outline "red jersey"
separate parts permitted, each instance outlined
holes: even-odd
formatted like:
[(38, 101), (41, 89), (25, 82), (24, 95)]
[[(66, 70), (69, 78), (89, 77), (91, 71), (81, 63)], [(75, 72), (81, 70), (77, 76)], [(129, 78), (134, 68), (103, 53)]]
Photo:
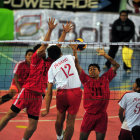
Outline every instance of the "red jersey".
[(98, 80), (94, 79), (88, 75), (82, 70), (81, 74), (80, 75), (80, 79), (83, 85), (84, 89), (84, 106), (85, 110), (89, 113), (96, 114), (102, 112), (106, 112), (107, 107), (109, 102), (110, 96), (109, 83), (115, 76), (116, 75), (112, 69), (112, 68), (110, 69), (100, 77), (99, 78)]
[[(15, 66), (15, 67), (13, 71), (14, 74), (18, 75), (18, 80), (20, 87), (22, 87), (29, 75), (30, 69), (30, 67), (25, 60), (23, 61), (19, 61)], [(15, 81), (13, 78), (12, 83), (12, 85), (15, 85)]]
[(48, 71), (50, 67), (53, 62), (54, 61), (50, 58), (49, 57), (45, 60), (41, 59), (43, 58), (38, 57), (37, 52), (35, 52), (32, 56), (31, 60), (30, 69), (29, 77), (27, 78), (26, 83), (22, 86), (25, 88), (29, 90), (30, 90), (40, 93), (44, 93), (47, 86), (48, 78)]

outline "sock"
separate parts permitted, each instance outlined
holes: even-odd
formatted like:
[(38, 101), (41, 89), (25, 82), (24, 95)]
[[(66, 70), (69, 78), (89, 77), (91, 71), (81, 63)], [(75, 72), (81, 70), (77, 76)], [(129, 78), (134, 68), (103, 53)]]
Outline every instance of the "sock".
[(57, 140), (61, 140), (63, 138), (63, 134), (60, 135), (62, 136), (58, 136), (57, 134)]

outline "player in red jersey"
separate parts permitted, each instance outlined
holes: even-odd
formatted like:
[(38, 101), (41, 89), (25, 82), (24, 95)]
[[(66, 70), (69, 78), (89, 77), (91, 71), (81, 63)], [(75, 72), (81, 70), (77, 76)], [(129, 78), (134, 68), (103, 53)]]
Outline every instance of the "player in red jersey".
[(14, 77), (12, 81), (11, 85), (7, 94), (2, 96), (0, 99), (0, 104), (2, 104), (8, 101), (14, 97), (17, 93), (19, 93), (22, 87), (26, 80), (29, 75), (30, 70), (30, 66), (31, 58), (33, 54), (33, 50), (32, 49), (28, 49), (25, 54), (25, 60), (21, 61), (18, 62), (15, 67), (13, 71), (14, 75)]
[[(30, 72), (29, 76), (21, 91), (13, 103), (10, 110), (9, 111), (1, 120), (0, 123), (0, 130), (1, 130), (5, 127), (9, 120), (10, 120), (16, 116), (23, 108), (27, 108), (27, 112), (29, 120), (29, 124), (24, 134), (23, 140), (28, 140), (32, 135), (36, 129), (37, 127), (39, 116), (40, 111), (42, 102), (42, 93), (44, 93), (47, 86), (47, 72), (53, 61), (52, 59), (48, 57), (46, 60), (46, 56), (45, 51), (48, 45), (49, 44), (42, 44), (37, 51), (32, 55), (30, 67)], [(49, 41), (50, 39), (51, 33), (53, 29), (58, 25), (53, 23), (56, 21), (54, 20), (56, 19), (49, 19), (48, 26), (49, 24), (49, 28), (44, 40), (45, 41)], [(71, 29), (71, 23), (67, 23), (65, 27), (63, 24), (63, 31), (61, 36), (58, 41), (64, 41), (67, 31), (68, 33)]]
[(88, 68), (89, 75), (85, 73), (83, 69), (81, 67), (78, 61), (77, 51), (76, 47), (78, 46), (76, 45), (69, 45), (75, 49), (73, 49), (74, 53), (76, 66), (82, 83), (84, 88), (84, 98), (83, 102), (84, 106), (86, 112), (85, 112), (81, 126), (80, 135), (80, 140), (87, 140), (90, 133), (93, 129), (96, 133), (96, 140), (104, 140), (106, 132), (107, 126), (107, 121), (108, 119), (106, 110), (109, 102), (110, 95), (109, 86), (109, 82), (114, 78), (116, 74), (116, 70), (118, 69), (120, 65), (107, 54), (105, 53), (104, 49), (98, 49), (96, 50), (98, 54), (99, 55), (103, 56), (108, 60), (110, 61), (113, 66), (112, 68), (111, 68), (105, 73), (100, 77), (99, 76), (100, 72), (100, 68), (98, 64), (90, 64)]

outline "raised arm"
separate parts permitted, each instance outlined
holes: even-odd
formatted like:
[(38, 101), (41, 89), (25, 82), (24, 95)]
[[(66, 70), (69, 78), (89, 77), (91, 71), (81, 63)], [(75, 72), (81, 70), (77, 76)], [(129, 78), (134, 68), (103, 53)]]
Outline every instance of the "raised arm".
[(77, 49), (78, 45), (76, 44), (72, 44), (68, 45), (72, 48), (73, 52), (73, 56), (75, 56), (75, 65), (77, 69), (79, 76), (81, 74), (82, 70), (81, 66), (80, 66), (77, 54)]
[[(50, 18), (52, 19), (49, 18), (48, 24), (49, 28), (48, 26), (48, 31), (45, 36), (44, 41), (50, 41), (51, 34), (53, 30), (53, 28), (54, 30), (57, 25), (57, 22), (55, 25), (55, 18)], [(48, 46), (48, 44), (42, 44), (41, 46), (37, 51), (38, 55), (43, 55), (41, 54), (45, 53), (45, 51)]]
[(113, 66), (112, 68), (116, 73), (117, 70), (120, 66), (117, 62), (104, 51), (104, 48), (100, 48), (96, 50), (98, 53), (98, 55), (104, 56), (106, 59), (110, 61)]
[[(63, 23), (63, 31), (58, 41), (59, 42), (64, 42), (66, 35), (72, 28), (74, 26), (70, 23), (72, 22), (67, 22), (65, 26), (64, 25)], [(57, 44), (58, 47), (61, 48), (62, 44)]]

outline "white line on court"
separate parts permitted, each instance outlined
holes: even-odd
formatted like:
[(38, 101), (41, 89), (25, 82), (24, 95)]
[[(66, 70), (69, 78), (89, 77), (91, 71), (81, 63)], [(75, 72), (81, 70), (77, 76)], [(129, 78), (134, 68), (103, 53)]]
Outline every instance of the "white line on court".
[[(54, 105), (49, 108), (52, 109), (56, 107), (56, 105)], [(0, 114), (6, 114), (8, 112), (0, 112)], [(46, 109), (47, 108), (43, 108), (43, 109), (40, 110), (42, 111)], [(19, 112), (22, 113), (26, 113), (23, 111)]]
[(9, 57), (3, 53), (0, 52), (0, 55), (6, 58), (12, 62), (17, 63), (17, 61)]
[[(28, 122), (28, 120), (11, 120), (8, 122)], [(52, 122), (57, 120), (55, 119), (51, 120), (39, 120), (39, 122), (51, 122), (52, 120)], [(118, 118), (118, 116), (108, 116), (109, 119), (116, 118)], [(56, 107), (56, 105), (54, 105), (49, 108), (52, 109)], [(76, 120), (82, 120), (84, 118), (76, 118)], [(1, 115), (3, 113), (3, 114), (8, 112), (1, 112), (0, 111)], [(43, 108), (43, 109), (40, 110), (42, 111), (46, 109), (47, 108)], [(20, 113), (24, 113), (26, 112), (22, 112)]]
[[(49, 108), (52, 109), (56, 107), (56, 105), (52, 106)], [(46, 110), (46, 108), (42, 108), (44, 109), (41, 109), (41, 111)]]
[[(39, 122), (52, 122), (57, 120), (55, 119), (51, 119), (53, 120), (39, 120)], [(12, 120), (9, 122), (28, 122), (28, 120)], [(117, 118), (119, 117), (117, 116), (109, 116), (108, 118), (110, 119)], [(76, 118), (76, 120), (82, 120), (84, 118)]]

